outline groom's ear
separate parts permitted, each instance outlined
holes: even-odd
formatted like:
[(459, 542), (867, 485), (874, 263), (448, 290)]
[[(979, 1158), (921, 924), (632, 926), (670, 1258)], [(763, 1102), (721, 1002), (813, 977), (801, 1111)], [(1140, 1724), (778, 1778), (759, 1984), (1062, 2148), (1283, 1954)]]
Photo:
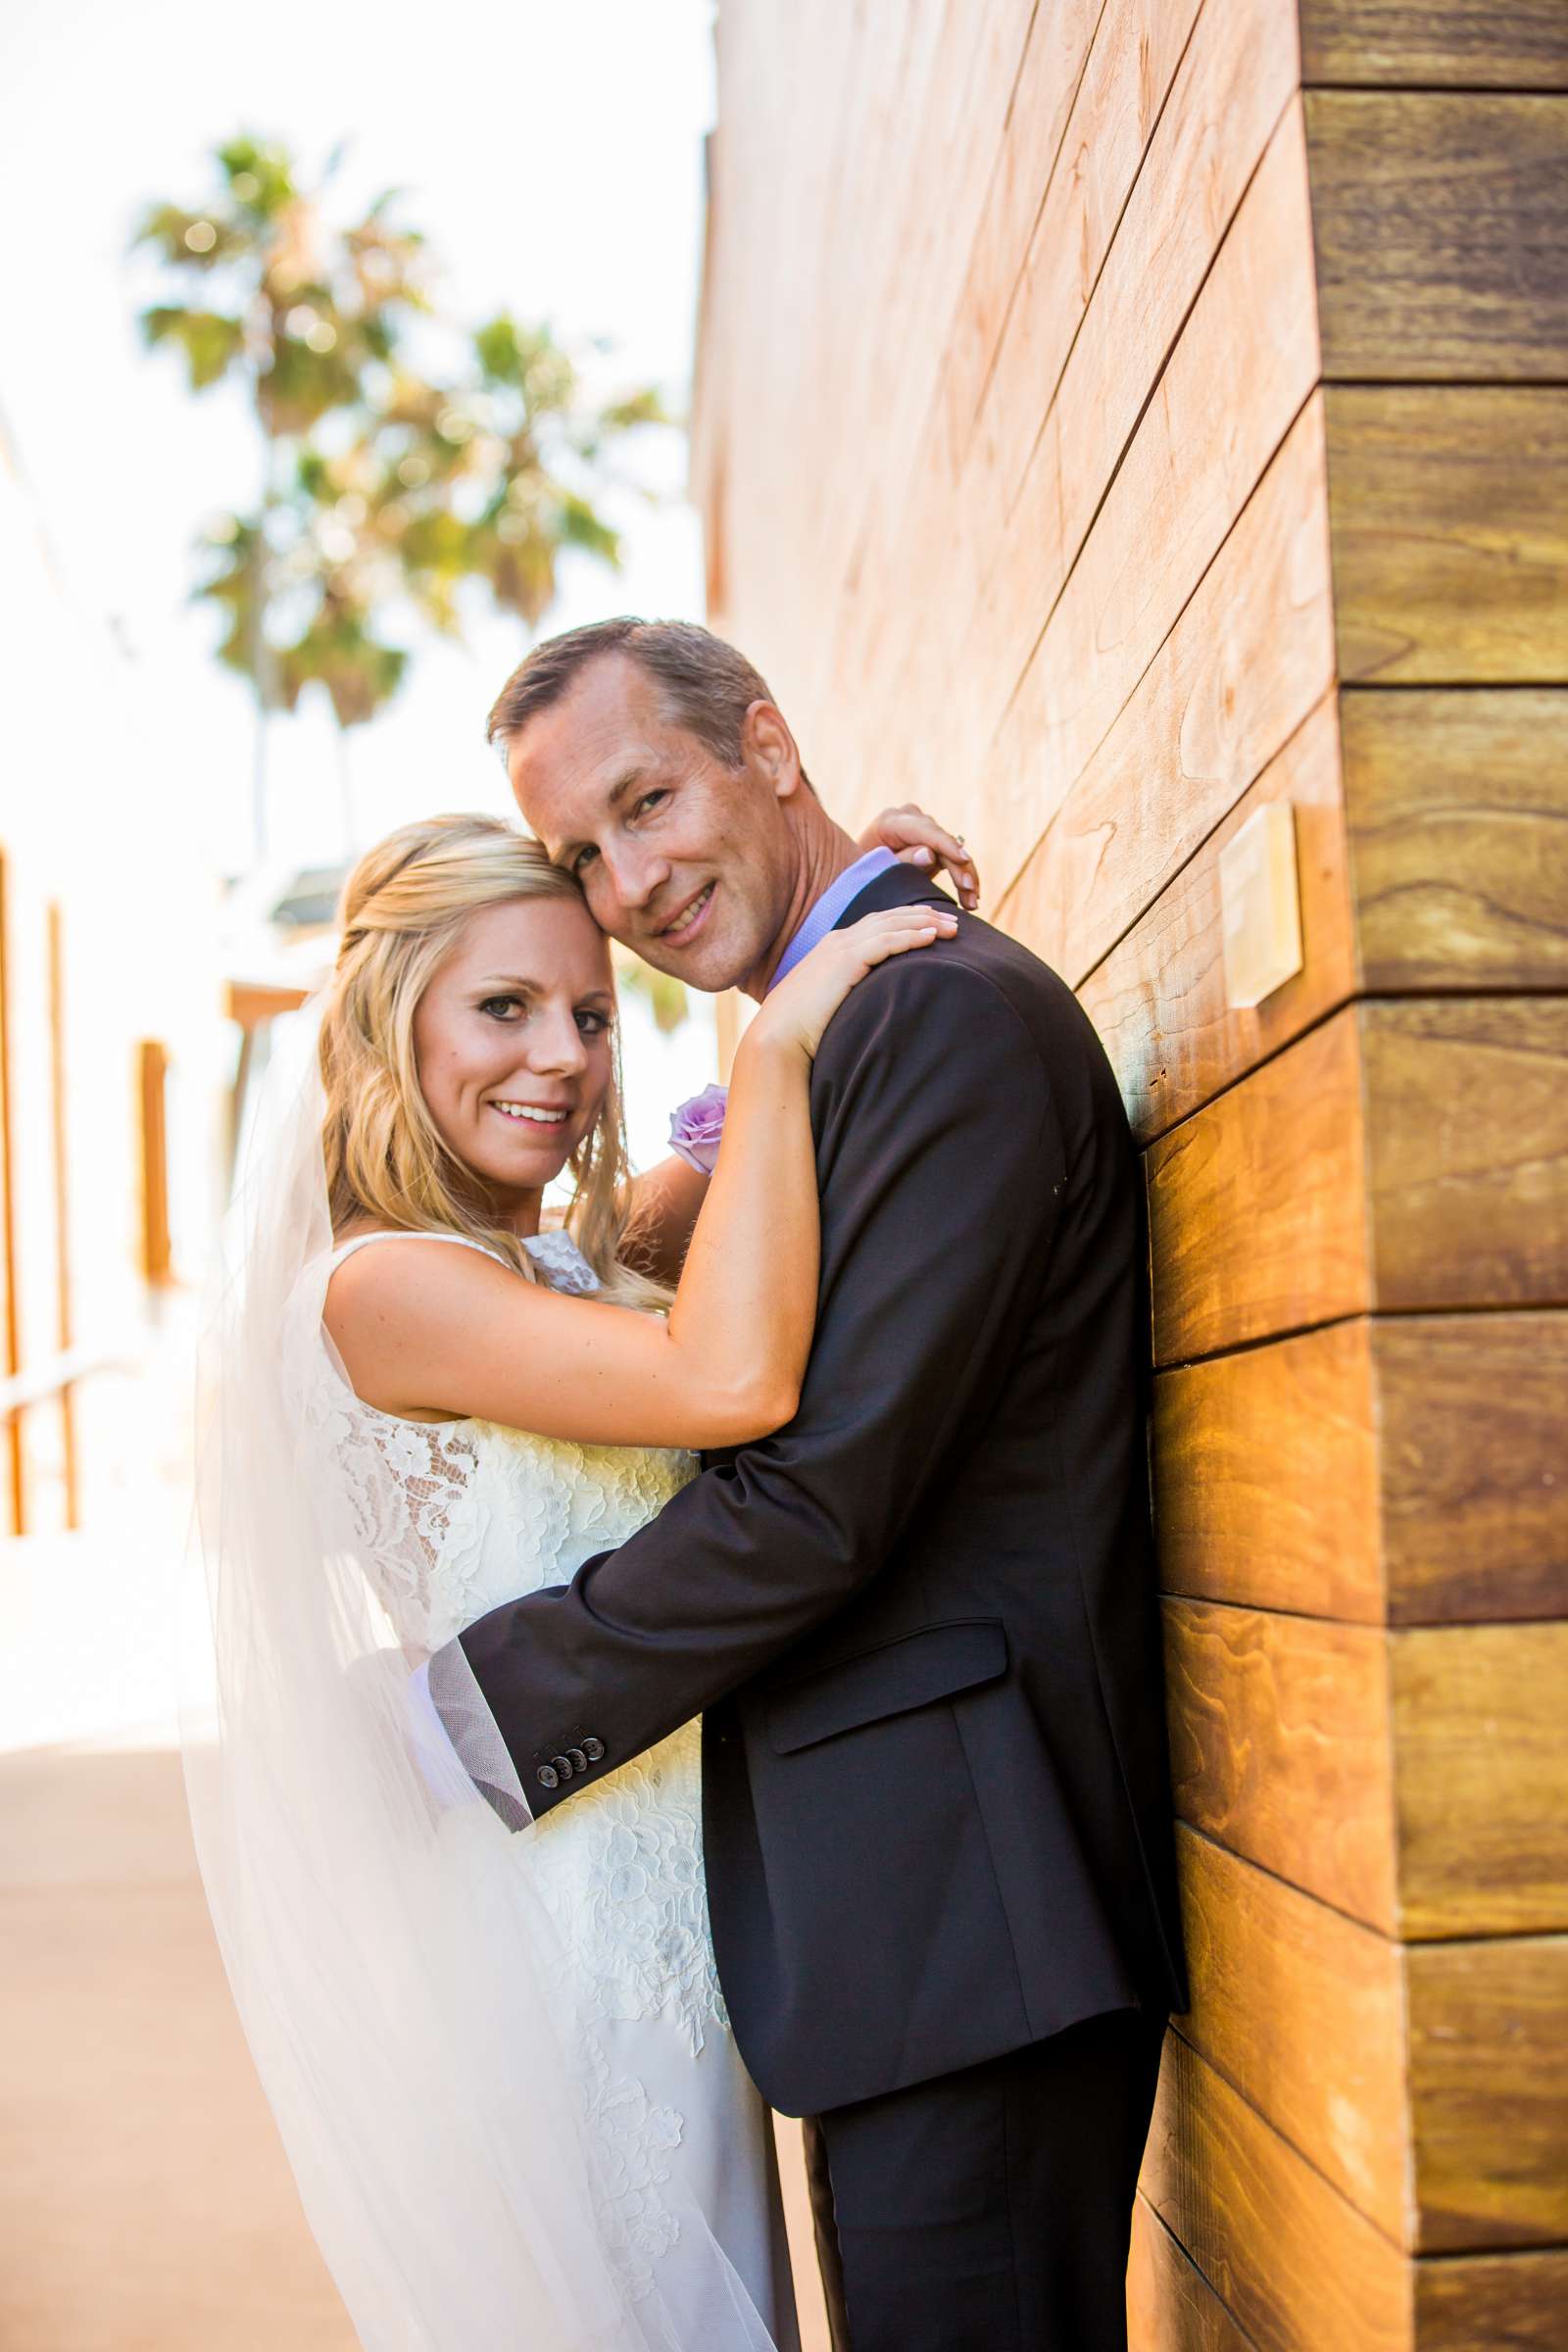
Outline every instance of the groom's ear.
[(743, 723), (743, 747), (749, 758), (766, 777), (779, 799), (788, 799), (796, 792), (804, 779), (798, 751), (792, 733), (777, 707), (763, 699), (749, 705)]

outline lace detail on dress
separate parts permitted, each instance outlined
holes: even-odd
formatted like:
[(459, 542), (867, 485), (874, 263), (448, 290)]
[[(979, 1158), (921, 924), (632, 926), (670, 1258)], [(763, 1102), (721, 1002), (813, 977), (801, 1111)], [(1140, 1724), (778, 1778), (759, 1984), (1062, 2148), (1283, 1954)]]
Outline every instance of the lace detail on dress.
[(690, 2055), (703, 2050), (707, 2024), (729, 2025), (710, 1944), (701, 1845), (701, 1733), (695, 1721), (536, 1823), (530, 1835), (538, 1885), (600, 2017), (628, 2021), (668, 2013)]
[(545, 1275), (552, 1289), (568, 1295), (587, 1296), (598, 1292), (603, 1285), (571, 1237), (564, 1228), (524, 1238), (523, 1248)]
[[(615, 2208), (613, 2225), (633, 2291), (645, 2291), (654, 2260), (675, 2242), (679, 2225), (660, 2193), (684, 2127), (678, 2109), (654, 2106), (638, 2078), (610, 2068), (596, 2028), (603, 2023), (662, 2020), (695, 2057), (710, 2029), (729, 2027), (711, 1949), (701, 1843), (701, 1730), (694, 1721), (548, 1814), (509, 1844), (507, 1866), (529, 1871), (573, 1964), (564, 1989), (584, 2060), (586, 2101)], [(579, 1446), (471, 1419), (428, 1426), (395, 1419), (367, 1404), (333, 1373), (322, 1385), (321, 1413), (342, 1471), (367, 1574), (408, 1654), (426, 1656), (508, 1597), (568, 1580), (588, 1558), (626, 1540), (697, 1472), (695, 1456), (673, 1449)], [(550, 1287), (586, 1297), (601, 1286), (566, 1233), (529, 1237), (528, 1250)]]
[(634, 2301), (645, 2295), (654, 2281), (654, 2263), (679, 2240), (679, 2222), (662, 2193), (671, 2175), (670, 2153), (680, 2145), (685, 2120), (673, 2106), (654, 2106), (641, 2080), (629, 2075), (612, 2077), (599, 2037), (590, 2033), (581, 2037), (588, 2075), (586, 2089), (588, 2122), (600, 2148), (604, 2184), (611, 2210), (604, 2217), (608, 2236), (617, 2252), (625, 2283)]
[(309, 1415), (341, 1468), (351, 1523), (368, 1578), (407, 1653), (427, 1655), (438, 1599), (432, 1580), (448, 1543), (469, 1504), (478, 1459), (474, 1423), (460, 1421), (425, 1426), (382, 1415), (329, 1376), (318, 1383), (306, 1403)]

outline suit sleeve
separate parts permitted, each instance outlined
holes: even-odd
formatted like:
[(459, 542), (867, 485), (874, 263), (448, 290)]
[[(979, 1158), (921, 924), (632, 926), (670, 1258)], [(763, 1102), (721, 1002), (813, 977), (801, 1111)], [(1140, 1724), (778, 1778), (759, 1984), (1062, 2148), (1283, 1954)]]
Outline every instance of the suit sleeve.
[(1009, 1341), (1043, 1269), (1064, 1175), (1060, 1136), (1041, 1056), (1024, 1022), (994, 983), (937, 948), (882, 968), (852, 995), (825, 1036), (813, 1083), (812, 1111), (824, 1210), (818, 1326), (798, 1413), (784, 1429), (703, 1473), (620, 1547), (588, 1561), (569, 1585), (534, 1592), (490, 1611), (460, 1642), (536, 1815), (643, 1750), (761, 1670), (876, 1578), (963, 1430), (1006, 1372)]

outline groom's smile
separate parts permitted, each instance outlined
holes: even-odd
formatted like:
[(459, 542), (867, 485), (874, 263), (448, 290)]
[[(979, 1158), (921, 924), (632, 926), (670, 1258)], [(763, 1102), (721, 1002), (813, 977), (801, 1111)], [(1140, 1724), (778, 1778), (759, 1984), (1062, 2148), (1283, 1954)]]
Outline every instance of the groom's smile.
[(710, 880), (686, 903), (677, 915), (662, 926), (658, 935), (664, 941), (684, 947), (692, 941), (706, 918), (713, 897), (715, 884)]

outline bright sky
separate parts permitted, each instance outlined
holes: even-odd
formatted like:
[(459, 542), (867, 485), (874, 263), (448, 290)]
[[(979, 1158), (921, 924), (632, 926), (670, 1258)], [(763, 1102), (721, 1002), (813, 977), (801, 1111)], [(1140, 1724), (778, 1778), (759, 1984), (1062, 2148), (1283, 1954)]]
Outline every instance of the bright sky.
[[(217, 616), (187, 607), (193, 534), (212, 511), (244, 504), (257, 478), (254, 440), (238, 400), (220, 392), (191, 399), (174, 356), (142, 353), (133, 313), (154, 291), (124, 257), (132, 225), (149, 198), (199, 203), (208, 186), (203, 151), (241, 126), (282, 138), (310, 163), (348, 137), (345, 194), (395, 184), (446, 266), (449, 293), (475, 319), (502, 308), (550, 319), (563, 336), (612, 336), (617, 378), (660, 381), (682, 405), (689, 378), (701, 232), (702, 135), (712, 118), (710, 0), (469, 0), (450, 13), (351, 0), (276, 0), (249, 16), (181, 0), (14, 0), (0, 24), (0, 218), (7, 223), (6, 297), (0, 316), (0, 403), (89, 647), (107, 622), (137, 667), (136, 709), (156, 712), (157, 746), (139, 745), (132, 769), (160, 820), (210, 831), (214, 860), (232, 869), (246, 854), (252, 719), (245, 690), (208, 658)], [(466, 653), (431, 652), (384, 719), (355, 734), (353, 763), (362, 844), (411, 815), (438, 808), (508, 806), (504, 780), (481, 740), (484, 710), (524, 644), (519, 630), (497, 621)], [(546, 631), (617, 611), (702, 615), (700, 537), (689, 509), (624, 504), (628, 561), (620, 579), (579, 560)], [(280, 726), (272, 761), (274, 832), (302, 859), (340, 854), (339, 797), (329, 722), (319, 716)], [(685, 464), (679, 436), (663, 434), (647, 453), (648, 477), (678, 491)], [(122, 766), (98, 770), (104, 790), (124, 789)]]

